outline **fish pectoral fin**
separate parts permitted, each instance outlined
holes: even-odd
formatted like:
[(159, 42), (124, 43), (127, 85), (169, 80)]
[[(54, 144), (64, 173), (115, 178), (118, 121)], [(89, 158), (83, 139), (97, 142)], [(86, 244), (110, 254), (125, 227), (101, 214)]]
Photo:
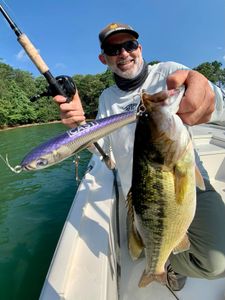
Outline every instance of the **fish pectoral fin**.
[(173, 250), (173, 254), (177, 254), (188, 250), (190, 249), (190, 243), (189, 238), (187, 234), (186, 233), (184, 237), (181, 241)]
[(187, 174), (181, 166), (177, 164), (175, 167), (174, 171), (175, 181), (175, 191), (177, 203), (179, 203), (181, 204), (184, 198), (188, 188), (188, 181), (189, 179)]
[(197, 166), (195, 166), (195, 171), (196, 185), (199, 189), (204, 190), (205, 190), (205, 187), (204, 180)]
[(141, 288), (141, 287), (145, 287), (151, 283), (151, 282), (156, 281), (164, 285), (168, 284), (167, 283), (167, 276), (166, 272), (164, 272), (160, 274), (156, 274), (146, 273), (146, 271), (144, 271), (140, 279), (138, 286)]
[(127, 198), (127, 205), (128, 209), (127, 218), (127, 233), (128, 247), (130, 255), (133, 260), (137, 260), (140, 256), (144, 248), (144, 245), (140, 235), (138, 232), (134, 223), (134, 213), (132, 203), (132, 194), (133, 193), (129, 192)]

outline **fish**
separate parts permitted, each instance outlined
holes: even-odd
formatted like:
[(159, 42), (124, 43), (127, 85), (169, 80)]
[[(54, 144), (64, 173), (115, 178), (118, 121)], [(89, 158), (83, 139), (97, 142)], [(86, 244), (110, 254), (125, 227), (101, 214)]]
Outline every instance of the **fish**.
[(142, 94), (142, 114), (138, 119), (135, 132), (133, 155), (132, 184), (129, 192), (127, 196), (128, 240), (128, 246), (130, 254), (133, 260), (139, 259), (144, 249), (145, 257), (145, 268), (138, 284), (139, 287), (144, 287), (155, 281), (159, 282), (164, 285), (167, 285), (167, 276), (166, 267), (171, 253), (177, 254), (190, 248), (190, 242), (188, 236), (188, 229), (194, 217), (196, 209), (196, 185), (204, 190), (204, 182), (199, 171), (196, 166), (193, 146), (190, 134), (186, 127), (176, 113), (178, 109), (180, 101), (185, 90), (181, 88), (178, 90), (162, 91), (155, 94), (151, 95), (144, 91)]
[(121, 127), (136, 121), (137, 115), (137, 111), (129, 111), (131, 112), (126, 112), (109, 116), (104, 118), (94, 120), (78, 126), (56, 136), (43, 143), (36, 147), (27, 154), (25, 156), (22, 160), (20, 164), (14, 167), (10, 165), (7, 156), (5, 160), (2, 156), (1, 157), (12, 171), (16, 173), (19, 173), (24, 170), (29, 171), (34, 171), (43, 169), (56, 164), (68, 158), (82, 150), (89, 147), (98, 140), (108, 134)]

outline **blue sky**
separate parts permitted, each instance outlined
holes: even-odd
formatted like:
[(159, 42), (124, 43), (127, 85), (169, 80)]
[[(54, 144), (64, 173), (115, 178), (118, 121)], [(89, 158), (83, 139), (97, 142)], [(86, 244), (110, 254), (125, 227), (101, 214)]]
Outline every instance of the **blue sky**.
[[(141, 34), (139, 40), (143, 47), (143, 55), (147, 63), (154, 60), (167, 61), (175, 61), (186, 65), (190, 67), (194, 67), (204, 62), (218, 60), (225, 66), (225, 0), (203, 0), (116, 0), (112, 1), (94, 0), (85, 1), (77, 0), (38, 0), (34, 1), (30, 0), (0, 0), (0, 2), (21, 30), (28, 36), (40, 53), (54, 76), (62, 74), (70, 75), (81, 74), (94, 74), (104, 72), (107, 68), (98, 61), (99, 50), (98, 33), (107, 24), (113, 22), (129, 23)], [(0, 57), (2, 61), (16, 68), (28, 71), (36, 76), (40, 73), (23, 52), (22, 48), (17, 41), (14, 33), (7, 24), (2, 15), (0, 15)]]

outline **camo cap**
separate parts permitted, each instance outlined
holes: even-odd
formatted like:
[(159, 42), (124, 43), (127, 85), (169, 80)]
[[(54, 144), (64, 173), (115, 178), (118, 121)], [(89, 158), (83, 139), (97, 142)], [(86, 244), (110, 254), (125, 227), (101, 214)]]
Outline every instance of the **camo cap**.
[(130, 26), (126, 24), (116, 23), (112, 23), (108, 25), (99, 33), (99, 39), (101, 48), (103, 48), (103, 46), (107, 38), (112, 35), (116, 33), (118, 33), (123, 32), (128, 33), (132, 35), (137, 39), (139, 36), (139, 34)]

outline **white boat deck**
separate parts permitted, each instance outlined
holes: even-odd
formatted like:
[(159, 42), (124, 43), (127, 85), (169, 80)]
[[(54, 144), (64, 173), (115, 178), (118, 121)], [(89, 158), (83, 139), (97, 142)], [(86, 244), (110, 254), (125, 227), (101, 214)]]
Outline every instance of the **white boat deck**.
[[(66, 222), (48, 273), (40, 298), (42, 300), (54, 300), (58, 299), (75, 300), (164, 300), (176, 299), (172, 293), (165, 287), (157, 283), (153, 283), (142, 289), (138, 288), (138, 282), (144, 268), (144, 259), (133, 262), (128, 254), (126, 236), (126, 212), (123, 198), (120, 203), (121, 252), (118, 251), (115, 234), (115, 207), (112, 172), (108, 171), (102, 162), (95, 158), (93, 169), (87, 173), (80, 186)], [(211, 182), (225, 200), (225, 128), (219, 130), (216, 125), (209, 128), (205, 126), (197, 126), (193, 128), (197, 149), (204, 165), (207, 169)], [(182, 291), (175, 293), (179, 300), (225, 300), (225, 279), (213, 280), (208, 280), (188, 278), (187, 282)], [(119, 297), (117, 291), (117, 278), (116, 274), (117, 258), (116, 252), (120, 256), (121, 270), (121, 277), (119, 285)]]
[[(122, 249), (121, 258), (121, 281), (120, 300), (174, 300), (176, 299), (173, 294), (169, 291), (167, 287), (161, 285), (161, 284), (154, 282), (145, 288), (138, 288), (137, 284), (144, 269), (145, 265), (145, 260), (146, 259), (142, 258), (135, 262), (132, 261), (128, 252), (126, 244), (127, 242), (126, 236), (126, 232), (123, 230), (122, 237), (122, 242), (123, 244), (121, 248)], [(225, 300), (225, 279), (214, 280), (208, 281), (210, 280), (188, 278), (186, 283), (183, 289), (179, 292), (175, 293), (179, 300), (198, 300), (202, 299), (207, 300)], [(126, 228), (125, 217), (123, 217), (121, 227)], [(225, 185), (223, 183), (223, 188)]]
[[(216, 190), (220, 193), (225, 201), (225, 128), (223, 132), (215, 127), (206, 130), (207, 126), (198, 126), (193, 130), (195, 138), (196, 148), (200, 156), (204, 166), (207, 169), (211, 182)], [(122, 268), (121, 281), (120, 300), (152, 300), (174, 300), (176, 299), (168, 289), (168, 288), (155, 282), (143, 289), (138, 288), (137, 284), (144, 269), (145, 263), (144, 258), (134, 262), (130, 258), (126, 245), (127, 241), (126, 232), (122, 231), (122, 241), (124, 245), (121, 247), (122, 251), (121, 258)], [(202, 299), (207, 300), (225, 300), (225, 279), (214, 280), (210, 280), (188, 278), (184, 288), (180, 292), (176, 292), (176, 296), (181, 300), (198, 300)], [(126, 228), (125, 219), (125, 211), (121, 221), (122, 221), (121, 228)], [(121, 207), (121, 211), (126, 209)], [(123, 265), (127, 266), (123, 269)]]

